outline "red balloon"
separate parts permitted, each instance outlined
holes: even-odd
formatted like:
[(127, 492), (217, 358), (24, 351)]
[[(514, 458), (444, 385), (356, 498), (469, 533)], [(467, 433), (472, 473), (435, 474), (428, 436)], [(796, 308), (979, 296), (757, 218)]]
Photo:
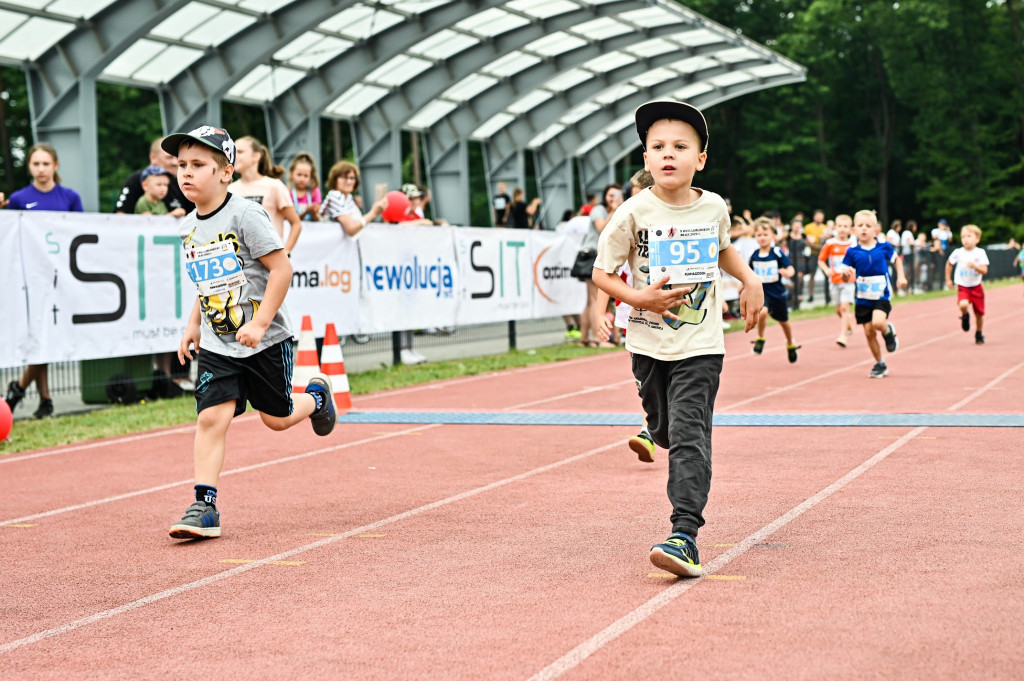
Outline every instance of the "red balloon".
[(13, 425), (13, 418), (12, 413), (8, 404), (3, 398), (0, 398), (0, 442), (6, 439)]
[(397, 190), (393, 190), (386, 193), (387, 205), (382, 214), (384, 221), (392, 223), (400, 222), (406, 214), (410, 204), (408, 197), (401, 191)]

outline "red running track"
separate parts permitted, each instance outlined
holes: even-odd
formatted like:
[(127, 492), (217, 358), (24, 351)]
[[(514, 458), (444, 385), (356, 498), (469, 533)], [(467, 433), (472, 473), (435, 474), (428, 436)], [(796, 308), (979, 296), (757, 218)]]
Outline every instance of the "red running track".
[[(707, 576), (699, 580), (672, 580), (649, 564), (646, 552), (669, 531), (663, 450), (652, 465), (640, 464), (624, 445), (630, 429), (603, 427), (350, 425), (319, 439), (306, 427), (275, 435), (249, 415), (233, 424), (221, 494), (224, 537), (206, 542), (177, 542), (165, 534), (191, 498), (191, 427), (0, 458), (5, 494), (0, 501), (0, 556), (4, 583), (0, 605), (0, 679), (338, 678), (343, 679), (617, 679), (679, 676), (721, 679), (961, 679), (1018, 678), (1024, 663), (1019, 624), (1024, 614), (1020, 431), (1012, 428), (867, 428), (721, 427), (715, 430), (714, 484), (699, 542)], [(951, 298), (896, 306), (893, 316), (902, 343), (884, 380), (867, 379), (871, 362), (859, 331), (845, 351), (834, 344), (834, 318), (796, 323), (800, 362), (787, 364), (780, 329), (771, 326), (764, 356), (749, 355), (749, 337), (731, 333), (717, 411), (741, 413), (1006, 413), (1020, 405), (1015, 389), (1024, 374), (1024, 319), (1018, 287), (989, 290), (988, 345), (978, 347), (963, 333)], [(624, 352), (365, 396), (356, 402), (363, 409), (452, 409), (629, 412), (638, 404)]]

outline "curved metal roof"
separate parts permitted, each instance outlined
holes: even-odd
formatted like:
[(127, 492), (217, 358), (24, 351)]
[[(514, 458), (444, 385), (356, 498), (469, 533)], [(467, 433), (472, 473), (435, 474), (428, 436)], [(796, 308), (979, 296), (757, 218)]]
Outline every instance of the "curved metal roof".
[[(672, 96), (706, 107), (744, 93), (805, 79), (804, 68), (669, 0), (0, 0), (0, 62), (19, 65), (27, 73), (35, 134), (60, 146), (63, 170), (92, 210), (97, 202), (95, 84), (96, 79), (153, 88), (159, 92), (165, 130), (183, 129), (205, 122), (219, 123), (222, 100), (242, 101), (265, 107), (270, 145), (278, 159), (302, 149), (318, 150), (320, 117), (350, 119), (358, 159), (368, 183), (397, 184), (401, 178), (400, 129), (423, 131), (435, 202), (458, 223), (468, 221), (467, 139), (483, 143), (489, 178), (523, 182), (522, 153), (534, 153), (543, 193), (570, 202), (572, 181), (588, 186), (602, 181), (607, 168), (639, 144), (631, 132), (633, 108), (648, 98)], [(571, 179), (576, 162), (580, 177)]]

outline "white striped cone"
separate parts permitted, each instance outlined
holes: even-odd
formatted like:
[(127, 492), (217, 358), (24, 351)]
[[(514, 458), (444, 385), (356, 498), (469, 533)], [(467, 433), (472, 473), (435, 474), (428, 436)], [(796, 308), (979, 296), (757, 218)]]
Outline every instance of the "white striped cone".
[(330, 378), (334, 393), (333, 396), (337, 413), (342, 415), (352, 410), (352, 404), (349, 384), (345, 370), (341, 346), (333, 323), (327, 323), (322, 353), (322, 360), (321, 371)]
[(308, 314), (302, 317), (302, 323), (292, 380), (292, 393), (304, 393), (311, 378), (320, 373), (319, 361), (317, 354), (316, 345), (311, 318)]

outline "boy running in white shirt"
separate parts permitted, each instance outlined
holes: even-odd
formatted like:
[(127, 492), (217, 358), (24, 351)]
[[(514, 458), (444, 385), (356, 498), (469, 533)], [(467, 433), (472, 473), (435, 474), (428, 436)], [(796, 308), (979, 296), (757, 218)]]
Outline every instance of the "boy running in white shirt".
[(950, 289), (955, 282), (957, 286), (957, 299), (961, 320), (961, 328), (967, 333), (970, 329), (970, 318), (968, 307), (973, 307), (976, 323), (975, 342), (980, 345), (986, 342), (982, 333), (985, 304), (982, 276), (988, 273), (989, 261), (986, 251), (978, 246), (982, 232), (978, 226), (970, 224), (961, 228), (961, 237), (962, 247), (955, 249), (948, 258), (945, 268), (946, 287)]

